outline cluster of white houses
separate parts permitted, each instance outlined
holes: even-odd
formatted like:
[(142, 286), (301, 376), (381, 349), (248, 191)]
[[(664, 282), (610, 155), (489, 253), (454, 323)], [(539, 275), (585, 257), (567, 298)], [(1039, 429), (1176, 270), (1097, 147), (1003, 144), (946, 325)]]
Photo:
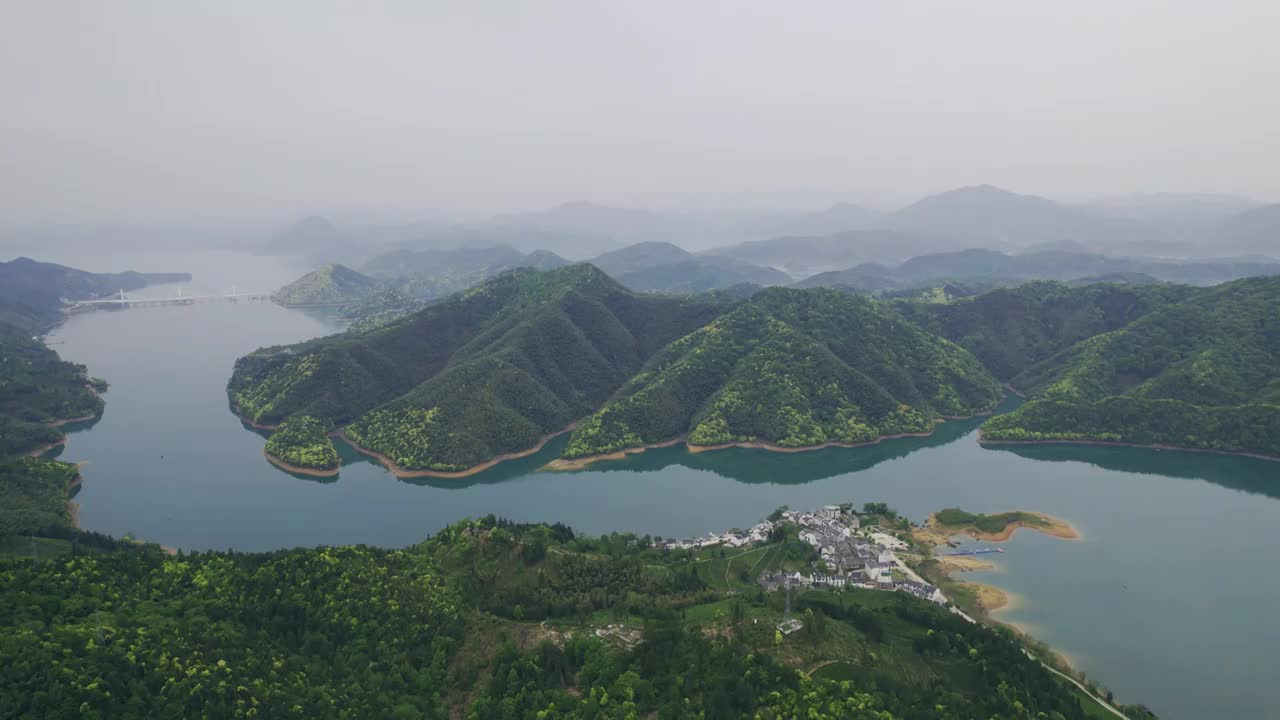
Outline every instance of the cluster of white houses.
[(704, 536), (698, 538), (683, 540), (671, 540), (660, 543), (664, 547), (675, 549), (692, 549), (720, 545), (730, 548), (736, 548), (749, 545), (767, 540), (774, 526), (772, 522), (764, 521), (746, 530), (735, 529), (719, 533), (708, 533)]
[(794, 524), (798, 529), (798, 537), (816, 550), (820, 560), (809, 575), (799, 572), (767, 574), (760, 578), (760, 583), (770, 590), (785, 587), (819, 587), (836, 588), (855, 587), (903, 591), (945, 605), (947, 600), (937, 588), (912, 577), (905, 577), (894, 551), (908, 547), (902, 540), (882, 532), (861, 529), (860, 518), (847, 507), (829, 505), (815, 511), (784, 511), (777, 522), (762, 522), (747, 530), (732, 530), (722, 533), (709, 533), (699, 539), (668, 541), (666, 547), (688, 549), (719, 545), (736, 548), (767, 540), (776, 526), (782, 524)]

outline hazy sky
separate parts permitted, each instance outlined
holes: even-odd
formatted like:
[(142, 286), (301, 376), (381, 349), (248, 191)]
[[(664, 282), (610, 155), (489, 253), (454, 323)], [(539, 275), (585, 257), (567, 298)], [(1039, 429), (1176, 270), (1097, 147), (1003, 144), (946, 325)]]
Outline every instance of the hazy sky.
[(89, 218), (246, 209), (315, 209), (329, 207), (508, 207), (575, 199), (662, 204), (689, 193), (728, 196), (807, 192), (864, 197), (871, 191), (915, 194), (986, 182), (1026, 192), (1077, 196), (1134, 191), (1207, 191), (1280, 199), (1280, 4), (1271, 0), (940, 1), (728, 2), (316, 2), (0, 0), (0, 219)]

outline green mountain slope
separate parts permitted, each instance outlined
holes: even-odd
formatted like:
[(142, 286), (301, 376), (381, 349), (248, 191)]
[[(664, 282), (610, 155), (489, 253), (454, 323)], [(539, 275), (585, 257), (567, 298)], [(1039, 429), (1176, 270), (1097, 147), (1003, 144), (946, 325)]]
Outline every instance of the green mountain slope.
[[(782, 593), (763, 593), (755, 578), (768, 569), (806, 567), (812, 548), (789, 536), (778, 549), (752, 548), (762, 568), (730, 576), (710, 550), (699, 557), (662, 551), (636, 535), (579, 537), (562, 525), (514, 525), (489, 518), (446, 528), (431, 540), (403, 551), (361, 547), (292, 549), (266, 553), (190, 553), (177, 558), (82, 533), (58, 560), (0, 559), (0, 715), (9, 718), (177, 718), (182, 717), (504, 719), (728, 718), (865, 720), (985, 718), (1064, 720), (1087, 717), (1076, 692), (1030, 657), (1013, 632), (981, 626), (908, 593), (857, 589), (844, 592), (806, 591), (791, 600), (805, 627), (783, 638), (774, 628), (784, 613)], [(1134, 720), (1152, 717), (1136, 707), (1124, 710)]]
[(294, 346), (262, 349), (238, 361), (228, 391), (242, 415), (256, 423), (273, 424), (303, 414), (345, 425), (348, 436), (365, 448), (388, 457), (404, 470), (454, 472), (506, 453), (524, 450), (598, 407), (660, 347), (710, 321), (723, 310), (725, 300), (706, 298), (683, 299), (630, 293), (591, 265), (580, 265), (544, 272), (517, 269), (399, 320), (367, 332), (350, 332)]
[(342, 265), (331, 264), (309, 273), (280, 289), (273, 296), (273, 300), (286, 306), (325, 305), (349, 304), (365, 299), (378, 290), (382, 286), (376, 279), (358, 272)]
[(54, 350), (16, 329), (0, 323), (0, 456), (27, 452), (41, 445), (57, 442), (64, 436), (60, 429), (49, 425), (58, 421), (97, 416), (102, 412), (103, 400), (92, 390), (85, 366), (62, 361)]
[(607, 404), (575, 430), (565, 456), (588, 456), (672, 439), (687, 433), (691, 445), (712, 445), (736, 441), (762, 441), (790, 447), (870, 441), (887, 434), (929, 432), (937, 415), (965, 415), (991, 408), (1001, 396), (996, 382), (968, 352), (888, 314), (871, 301), (828, 290), (805, 291), (776, 288), (759, 292), (746, 303), (664, 349)]
[(1011, 382), (1032, 395), (1033, 400), (1011, 414), (990, 420), (983, 428), (988, 440), (1106, 440), (1280, 455), (1280, 322), (1275, 311), (1280, 305), (1280, 278), (1253, 278), (1198, 291), (1181, 301), (1159, 307), (1119, 330), (1094, 336), (1020, 372)]
[(1075, 287), (1052, 281), (1038, 281), (1012, 288), (998, 289), (978, 296), (949, 303), (898, 302), (892, 306), (903, 317), (970, 350), (997, 377), (1007, 381), (1031, 365), (1079, 342), (1104, 332), (1118, 329), (1158, 307), (1194, 296), (1199, 290), (1175, 285), (1129, 286), (1110, 284)]

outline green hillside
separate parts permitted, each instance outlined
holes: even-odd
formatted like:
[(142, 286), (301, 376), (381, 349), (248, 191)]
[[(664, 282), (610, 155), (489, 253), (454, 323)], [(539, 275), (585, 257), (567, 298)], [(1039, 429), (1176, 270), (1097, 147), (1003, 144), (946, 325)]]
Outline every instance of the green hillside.
[(865, 442), (885, 435), (928, 432), (938, 415), (965, 415), (991, 408), (1001, 395), (996, 381), (966, 351), (894, 317), (869, 300), (829, 290), (794, 290), (777, 288), (760, 291), (746, 303), (664, 349), (605, 406), (576, 428), (565, 454), (569, 457), (588, 456), (670, 439), (686, 434), (691, 445), (712, 445), (736, 441), (763, 441), (789, 447)]
[(0, 456), (0, 520), (0, 541), (7, 537), (52, 533), (69, 528), (71, 524), (68, 508), (68, 498), (71, 484), (79, 477), (79, 470), (75, 464), (41, 458)]
[(1181, 301), (1159, 306), (1121, 329), (1092, 337), (1022, 371), (1011, 380), (1013, 385), (1031, 394), (1033, 400), (1012, 413), (989, 421), (983, 428), (987, 440), (1106, 440), (1280, 455), (1280, 324), (1275, 309), (1280, 306), (1280, 278), (1252, 278), (1201, 290)]
[(103, 402), (93, 389), (85, 366), (62, 361), (56, 352), (23, 332), (0, 323), (0, 456), (27, 452), (41, 445), (56, 442), (63, 437), (62, 431), (49, 425), (55, 421), (95, 416), (102, 412)]
[[(782, 593), (765, 593), (755, 581), (766, 568), (799, 567), (811, 557), (811, 547), (792, 539), (743, 551), (753, 565), (703, 553), (663, 552), (636, 535), (579, 537), (562, 525), (513, 525), (490, 519), (456, 524), (418, 546), (402, 550), (350, 547), (283, 550), (266, 553), (195, 553), (174, 557), (78, 533), (63, 557), (34, 562), (29, 558), (0, 560), (0, 716), (8, 718), (423, 718), (668, 719), (957, 720), (963, 718), (1065, 720), (1086, 717), (1077, 693), (1030, 657), (1011, 631), (980, 626), (908, 593), (867, 590), (799, 592), (791, 603), (805, 627), (783, 638), (774, 628), (784, 613)], [(1126, 707), (1133, 720), (1151, 715)]]
[(261, 424), (276, 424), (292, 416), (307, 415), (346, 426), (346, 435), (367, 449), (386, 455), (405, 470), (458, 471), (505, 453), (524, 450), (597, 408), (661, 346), (709, 322), (724, 309), (725, 300), (708, 298), (686, 299), (632, 294), (589, 264), (545, 272), (522, 270), (511, 271), (413, 314), (366, 332), (353, 331), (297, 345), (264, 349), (239, 360), (228, 388), (233, 402), (244, 417)]
[(903, 317), (970, 350), (997, 377), (1007, 381), (1031, 365), (1090, 337), (1122, 327), (1158, 307), (1192, 297), (1200, 291), (1191, 287), (1175, 285), (1142, 286), (1107, 284), (1076, 287), (1053, 281), (1036, 281), (1013, 288), (997, 289), (978, 296), (949, 303), (898, 302), (892, 306)]
[(271, 435), (266, 444), (266, 452), (271, 456), (286, 464), (300, 468), (315, 470), (332, 470), (337, 468), (339, 463), (337, 452), (327, 434), (332, 430), (331, 422), (307, 416), (296, 416), (288, 419)]
[(273, 296), (273, 300), (286, 306), (327, 305), (340, 305), (353, 303), (365, 299), (380, 289), (382, 285), (378, 280), (342, 265), (331, 264), (309, 273), (280, 289)]

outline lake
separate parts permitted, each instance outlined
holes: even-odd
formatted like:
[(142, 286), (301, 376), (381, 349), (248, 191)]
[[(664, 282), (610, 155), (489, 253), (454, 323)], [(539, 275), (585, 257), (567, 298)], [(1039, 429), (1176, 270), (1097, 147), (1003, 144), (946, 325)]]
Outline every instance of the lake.
[[(127, 534), (179, 548), (255, 550), (342, 543), (406, 546), (461, 518), (492, 513), (522, 521), (563, 521), (586, 533), (631, 531), (671, 537), (752, 524), (781, 504), (803, 509), (829, 503), (885, 501), (915, 521), (949, 505), (980, 513), (1026, 508), (1068, 519), (1084, 534), (1079, 543), (1023, 532), (1005, 544), (999, 571), (969, 575), (1017, 593), (1023, 604), (1001, 618), (1022, 624), (1114, 691), (1122, 702), (1146, 702), (1164, 718), (1273, 717), (1280, 703), (1273, 658), (1280, 641), (1280, 623), (1273, 618), (1280, 592), (1273, 531), (1280, 526), (1280, 464), (1243, 458), (1125, 448), (1045, 446), (987, 450), (975, 443), (979, 420), (945, 422), (932, 437), (892, 440), (874, 446), (783, 455), (760, 450), (733, 449), (692, 455), (680, 448), (657, 449), (572, 474), (538, 471), (564, 443), (462, 480), (401, 481), (344, 445), (340, 475), (324, 480), (294, 476), (273, 467), (262, 456), (263, 436), (244, 426), (229, 410), (225, 386), (236, 358), (260, 346), (299, 341), (339, 329), (327, 316), (251, 301), (107, 311), (75, 316), (49, 334), (48, 342), (66, 359), (84, 364), (111, 383), (104, 417), (89, 426), (73, 427), (62, 459), (84, 462), (80, 518), (85, 529), (118, 535)], [(59, 259), (92, 270), (190, 270), (195, 276), (187, 292), (274, 289), (305, 271), (277, 259), (207, 253), (139, 258)], [(166, 294), (174, 288), (149, 288), (147, 294)]]

